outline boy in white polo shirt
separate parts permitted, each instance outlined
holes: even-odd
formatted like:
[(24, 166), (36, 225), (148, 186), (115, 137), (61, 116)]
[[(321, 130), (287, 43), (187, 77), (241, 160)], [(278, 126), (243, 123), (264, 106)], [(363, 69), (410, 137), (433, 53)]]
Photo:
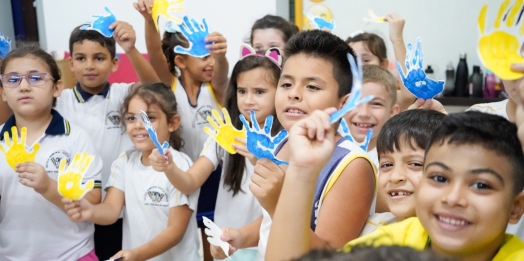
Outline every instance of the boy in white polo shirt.
[[(98, 153), (103, 161), (102, 175), (103, 189), (110, 175), (112, 162), (117, 159), (120, 153), (132, 145), (121, 123), (120, 110), (122, 103), (132, 88), (137, 87), (140, 83), (127, 83), (109, 84), (108, 79), (109, 75), (118, 69), (118, 60), (115, 56), (115, 41), (124, 50), (137, 74), (141, 83), (148, 83), (159, 82), (158, 77), (149, 63), (135, 47), (136, 35), (131, 25), (125, 22), (117, 21), (109, 27), (115, 29), (113, 37), (107, 38), (96, 31), (90, 30), (80, 30), (78, 26), (71, 34), (69, 42), (71, 56), (70, 61), (71, 69), (74, 73), (78, 81), (74, 88), (64, 90), (58, 99), (56, 109), (65, 117), (85, 130), (90, 136)], [(95, 233), (95, 247), (97, 255), (101, 260), (106, 260), (121, 249), (122, 235), (122, 219), (110, 226), (96, 226)]]

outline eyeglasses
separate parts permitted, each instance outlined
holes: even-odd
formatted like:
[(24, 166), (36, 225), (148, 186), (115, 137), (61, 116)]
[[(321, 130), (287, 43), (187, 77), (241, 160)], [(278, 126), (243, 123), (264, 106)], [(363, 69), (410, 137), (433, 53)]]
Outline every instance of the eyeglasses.
[(0, 75), (0, 79), (2, 83), (3, 87), (10, 88), (14, 88), (18, 87), (24, 78), (25, 78), (29, 85), (33, 87), (37, 87), (42, 86), (46, 84), (49, 77), (53, 81), (53, 77), (49, 73), (33, 72), (34, 73), (29, 73), (25, 75), (22, 75), (15, 73), (4, 74)]

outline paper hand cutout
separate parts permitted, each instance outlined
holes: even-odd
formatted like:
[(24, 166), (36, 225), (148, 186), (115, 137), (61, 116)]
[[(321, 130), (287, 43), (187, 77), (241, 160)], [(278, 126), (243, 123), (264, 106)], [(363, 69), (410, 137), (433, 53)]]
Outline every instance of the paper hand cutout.
[(163, 151), (169, 147), (169, 143), (166, 141), (162, 144), (160, 144), (156, 131), (149, 118), (145, 112), (141, 110), (140, 113), (142, 115), (136, 115), (135, 118), (139, 120), (142, 124), (146, 130), (150, 138), (155, 146), (162, 155), (165, 155)]
[(7, 148), (6, 150), (1, 144), (0, 147), (0, 151), (5, 154), (6, 159), (10, 167), (14, 170), (16, 170), (16, 165), (27, 162), (34, 162), (37, 153), (39, 150), (40, 146), (39, 142), (34, 144), (31, 151), (26, 149), (27, 128), (23, 127), (21, 129), (21, 139), (18, 138), (18, 130), (14, 125), (11, 129), (12, 137), (11, 141), (8, 131), (4, 132), (4, 137)]
[(365, 140), (363, 142), (359, 143), (354, 139), (352, 135), (345, 119), (342, 119), (339, 126), (338, 131), (338, 133), (345, 137), (350, 141), (356, 143), (361, 148), (365, 151), (367, 152), (368, 146), (369, 148), (369, 143), (371, 139), (373, 134), (373, 130), (371, 129), (368, 130)]
[(83, 184), (82, 183), (83, 178), (85, 173), (89, 167), (94, 158), (95, 157), (84, 152), (75, 154), (72, 162), (71, 162), (66, 169), (67, 159), (61, 159), (59, 168), (58, 179), (57, 178), (58, 193), (63, 197), (76, 201), (78, 201), (83, 198), (85, 194), (86, 194), (94, 188), (94, 180), (90, 180)]
[(151, 14), (155, 24), (157, 30), (159, 29), (158, 24), (160, 16), (161, 15), (168, 19), (172, 20), (177, 23), (181, 23), (182, 22), (179, 18), (172, 15), (170, 14), (173, 12), (179, 12), (184, 10), (185, 9), (183, 5), (184, 1), (185, 0), (158, 0), (154, 1), (153, 6), (151, 10)]
[(494, 29), (486, 30), (486, 16), (488, 5), (483, 6), (478, 18), (478, 23), (480, 34), (480, 38), (478, 42), (478, 52), (480, 59), (485, 66), (496, 74), (500, 78), (504, 80), (515, 80), (524, 76), (524, 74), (519, 72), (515, 72), (510, 69), (510, 65), (514, 63), (524, 63), (524, 59), (521, 55), (521, 48), (524, 42), (524, 23), (522, 23), (523, 18), (520, 17), (522, 5), (523, 1), (517, 0), (513, 6), (510, 5), (511, 0), (504, 0), (500, 5), (496, 19), (494, 22)]
[(361, 58), (357, 55), (357, 62), (351, 54), (347, 54), (347, 57), (350, 63), (352, 74), (353, 82), (352, 91), (348, 100), (342, 107), (341, 109), (337, 111), (330, 115), (330, 122), (334, 123), (338, 121), (345, 115), (357, 107), (361, 104), (371, 101), (375, 96), (367, 96), (361, 98), (361, 93), (363, 78), (362, 65)]
[(230, 154), (236, 154), (236, 150), (234, 149), (233, 144), (235, 143), (239, 144), (235, 139), (236, 137), (246, 139), (246, 132), (245, 128), (241, 130), (237, 130), (232, 124), (230, 116), (228, 112), (225, 108), (221, 108), (224, 116), (224, 121), (217, 111), (213, 109), (212, 112), (213, 118), (209, 116), (205, 119), (210, 123), (213, 128), (213, 130), (206, 126), (203, 130), (209, 135), (223, 148)]
[(399, 62), (395, 62), (395, 65), (402, 81), (407, 90), (411, 92), (415, 97), (425, 99), (423, 100), (431, 99), (439, 93), (443, 91), (444, 87), (444, 80), (436, 81), (427, 77), (427, 76), (423, 69), (423, 56), (420, 37), (419, 39), (418, 37), (416, 49), (414, 51), (411, 43), (408, 44), (405, 64), (407, 71), (407, 77), (404, 73)]
[(93, 19), (93, 21), (89, 22), (79, 28), (82, 30), (93, 30), (97, 31), (106, 37), (109, 38), (113, 36), (114, 30), (110, 29), (109, 30), (109, 26), (115, 22), (116, 18), (114, 14), (112, 13), (108, 7), (105, 7), (105, 11), (108, 12), (104, 15), (92, 15)]
[(11, 50), (11, 40), (9, 37), (2, 35), (4, 34), (0, 32), (0, 58), (5, 58), (7, 55)]
[(370, 22), (382, 23), (386, 22), (385, 17), (379, 17), (371, 10), (373, 9), (368, 9), (368, 12), (369, 18), (364, 16), (363, 21)]
[(221, 229), (214, 222), (207, 218), (207, 217), (203, 216), (203, 222), (206, 227), (205, 232), (208, 237), (207, 236), (207, 241), (212, 245), (220, 247), (229, 259), (229, 243), (226, 242), (221, 240), (220, 238), (223, 233)]
[(246, 146), (249, 152), (259, 159), (264, 158), (268, 159), (272, 161), (278, 165), (283, 165), (287, 166), (289, 163), (277, 159), (275, 155), (275, 151), (280, 143), (288, 136), (288, 132), (285, 130), (281, 130), (275, 137), (271, 137), (271, 132), (273, 121), (273, 116), (269, 115), (266, 119), (264, 126), (264, 129), (260, 129), (259, 125), (256, 119), (254, 111), (250, 111), (252, 128), (249, 124), (243, 115), (240, 115), (240, 118), (244, 126), (247, 131), (247, 137)]
[(304, 11), (304, 15), (310, 20), (309, 24), (311, 28), (318, 29), (322, 29), (326, 28), (330, 30), (331, 31), (333, 31), (335, 27), (335, 21), (332, 19), (329, 21), (319, 16), (313, 14), (313, 13), (306, 11)]
[(185, 23), (179, 24), (180, 30), (182, 32), (189, 42), (189, 47), (185, 48), (181, 46), (177, 46), (174, 48), (174, 52), (180, 54), (186, 54), (192, 56), (201, 58), (210, 55), (210, 51), (204, 47), (212, 42), (205, 42), (205, 38), (209, 35), (209, 31), (208, 26), (205, 19), (203, 19), (203, 24), (201, 25), (195, 20), (191, 18), (191, 23), (186, 15), (183, 19)]

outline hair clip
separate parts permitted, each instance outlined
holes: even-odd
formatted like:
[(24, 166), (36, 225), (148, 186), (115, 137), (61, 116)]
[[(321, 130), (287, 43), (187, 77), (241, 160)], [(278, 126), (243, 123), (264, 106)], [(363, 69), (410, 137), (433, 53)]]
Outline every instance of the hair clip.
[(0, 58), (5, 58), (7, 55), (11, 50), (11, 40), (9, 37), (2, 35), (4, 34), (0, 32)]
[(169, 32), (170, 33), (181, 33), (180, 27), (179, 26), (176, 22), (172, 21), (168, 21), (166, 24), (165, 31)]
[(114, 14), (112, 13), (108, 7), (105, 7), (105, 11), (108, 12), (104, 15), (92, 15), (93, 21), (89, 22), (88, 22), (80, 27), (80, 30), (92, 30), (96, 31), (100, 33), (106, 37), (109, 38), (113, 36), (114, 31), (113, 29), (109, 29), (109, 26), (115, 22), (116, 18)]
[(241, 60), (249, 56), (259, 56), (268, 58), (270, 60), (274, 63), (280, 68), (282, 67), (282, 59), (281, 50), (275, 47), (273, 47), (267, 50), (265, 54), (261, 54), (256, 52), (250, 45), (245, 44), (241, 44), (240, 57), (240, 61)]

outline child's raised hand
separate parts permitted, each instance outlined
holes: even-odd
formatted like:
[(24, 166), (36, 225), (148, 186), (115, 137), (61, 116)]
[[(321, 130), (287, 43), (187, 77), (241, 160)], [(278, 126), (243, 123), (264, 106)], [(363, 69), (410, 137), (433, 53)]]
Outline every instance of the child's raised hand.
[(172, 155), (170, 150), (165, 150), (165, 155), (162, 155), (155, 147), (149, 157), (150, 163), (154, 170), (160, 172), (165, 172), (175, 166), (175, 164), (173, 160)]
[(64, 208), (66, 212), (70, 219), (74, 222), (80, 222), (88, 220), (93, 216), (93, 206), (87, 199), (83, 198), (79, 201), (74, 201), (70, 199), (66, 198), (62, 198), (62, 203), (64, 204)]
[(154, 0), (137, 0), (137, 2), (133, 3), (133, 6), (146, 20), (151, 21), (153, 20), (151, 13), (153, 5)]
[(268, 159), (259, 159), (254, 168), (254, 172), (251, 177), (251, 182), (249, 186), (250, 190), (257, 199), (263, 208), (272, 216), (275, 210), (282, 187), (284, 181), (285, 171), (272, 161)]
[[(239, 246), (241, 245), (242, 237), (241, 233), (236, 229), (224, 227), (221, 228), (221, 229), (223, 233), (220, 238), (222, 240), (229, 243), (230, 244), (229, 248), (229, 252), (228, 255), (230, 256), (234, 254)], [(210, 245), (210, 252), (213, 258), (218, 260), (222, 260), (227, 258), (226, 254), (223, 252), (222, 248), (218, 246)]]
[(439, 101), (432, 99), (425, 100), (421, 98), (420, 98), (415, 101), (415, 103), (411, 105), (408, 109), (408, 110), (415, 109), (426, 109), (433, 110), (446, 114), (448, 114), (444, 107)]
[(110, 29), (111, 29), (115, 30), (113, 36), (116, 42), (121, 46), (123, 50), (127, 53), (134, 49), (135, 48), (136, 36), (135, 30), (133, 28), (129, 23), (121, 21), (117, 21), (110, 25)]
[(334, 108), (330, 108), (323, 111), (316, 110), (308, 117), (294, 124), (290, 131), (288, 141), (288, 145), (290, 149), (290, 166), (309, 169), (313, 167), (322, 167), (324, 164), (331, 156), (335, 146), (334, 138), (337, 130), (330, 124), (330, 114), (337, 110)]
[[(117, 259), (120, 261), (134, 261), (138, 260), (138, 255), (135, 250), (131, 249), (132, 250), (121, 250), (110, 258), (110, 260), (114, 260)], [(118, 259), (118, 258), (122, 258), (123, 259)]]
[(28, 187), (32, 188), (38, 193), (43, 194), (47, 192), (50, 185), (51, 178), (48, 175), (46, 171), (43, 166), (37, 163), (33, 162), (28, 162), (24, 163), (16, 165), (16, 172), (19, 172), (20, 183)]
[(227, 51), (227, 40), (222, 34), (217, 32), (213, 32), (208, 35), (205, 40), (206, 42), (210, 42), (214, 43), (210, 45), (206, 45), (206, 47), (214, 57), (225, 57), (225, 55)]
[(394, 42), (399, 41), (403, 41), (403, 30), (405, 22), (404, 18), (399, 15), (400, 14), (394, 13), (390, 13), (384, 17), (385, 19), (389, 24), (389, 36), (391, 41)]
[(236, 152), (241, 155), (248, 159), (253, 166), (255, 166), (257, 161), (257, 159), (254, 155), (250, 153), (246, 146), (246, 139), (244, 139), (236, 137), (234, 140), (242, 144), (237, 144), (233, 143), (232, 145)]

